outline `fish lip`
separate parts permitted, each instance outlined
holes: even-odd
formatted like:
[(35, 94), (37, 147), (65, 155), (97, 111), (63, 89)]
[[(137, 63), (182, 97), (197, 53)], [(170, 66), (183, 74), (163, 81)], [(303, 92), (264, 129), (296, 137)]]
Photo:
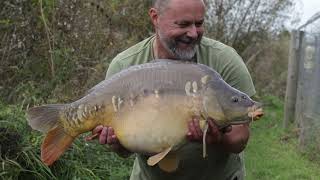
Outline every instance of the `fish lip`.
[(255, 121), (261, 118), (264, 114), (262, 107), (262, 104), (257, 102), (255, 102), (254, 105), (249, 108), (248, 115), (253, 121)]
[(254, 100), (254, 105), (252, 106), (256, 109), (258, 109), (262, 108), (262, 103), (256, 102)]

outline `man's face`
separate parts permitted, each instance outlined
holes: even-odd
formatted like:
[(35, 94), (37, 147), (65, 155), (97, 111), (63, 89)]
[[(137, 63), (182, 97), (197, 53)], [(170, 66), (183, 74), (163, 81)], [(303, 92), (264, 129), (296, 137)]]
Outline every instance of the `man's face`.
[(170, 0), (168, 4), (159, 16), (158, 21), (156, 28), (158, 37), (163, 47), (171, 54), (177, 59), (190, 60), (193, 58), (196, 52), (196, 46), (200, 43), (204, 30), (203, 24), (204, 20), (205, 8), (204, 4), (202, 0)]

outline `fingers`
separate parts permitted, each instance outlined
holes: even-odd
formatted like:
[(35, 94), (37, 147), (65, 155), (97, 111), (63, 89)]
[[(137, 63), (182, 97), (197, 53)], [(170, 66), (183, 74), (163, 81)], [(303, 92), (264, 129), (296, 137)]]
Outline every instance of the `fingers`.
[(113, 144), (118, 143), (118, 140), (114, 132), (114, 129), (112, 127), (108, 127), (108, 131), (106, 132), (108, 132), (107, 139), (107, 144)]
[(208, 120), (209, 128), (209, 134), (207, 136), (207, 142), (210, 143), (216, 143), (220, 141), (222, 137), (222, 134), (218, 127), (212, 120)]
[(209, 131), (210, 129), (207, 139), (209, 143), (217, 143), (221, 142), (222, 138), (223, 138), (224, 134), (228, 133), (232, 131), (232, 126), (230, 125), (223, 127), (222, 128), (216, 125), (214, 121), (215, 120), (210, 119), (208, 122), (209, 126)]
[(124, 157), (128, 157), (131, 153), (131, 152), (125, 149), (120, 143), (118, 139), (115, 134), (114, 129), (111, 127), (105, 127), (106, 131), (106, 140), (104, 144), (108, 144), (112, 151), (116, 152), (119, 156)]
[(88, 136), (83, 139), (86, 141), (90, 141), (94, 139), (99, 136), (98, 132), (97, 134), (93, 134)]
[(114, 129), (111, 127), (103, 127), (100, 133), (99, 138), (99, 143), (102, 144), (106, 144), (110, 145), (114, 144), (118, 144), (119, 142), (114, 132)]
[(108, 128), (107, 127), (103, 127), (100, 133), (99, 138), (99, 143), (102, 144), (106, 144), (108, 132)]
[(92, 140), (98, 137), (99, 139), (99, 143), (102, 144), (108, 144), (110, 145), (119, 143), (119, 142), (116, 136), (112, 127), (105, 127), (101, 125), (100, 125), (93, 129), (92, 134), (92, 135), (85, 137), (85, 140), (88, 141)]
[(123, 157), (127, 157), (132, 153), (124, 148), (120, 143), (118, 139), (115, 134), (114, 129), (111, 127), (105, 127), (101, 125), (98, 126), (92, 130), (92, 135), (85, 137), (85, 140), (88, 141), (98, 138), (100, 140), (98, 140), (100, 144), (108, 144), (111, 150), (117, 153), (119, 156)]
[(101, 130), (105, 127), (101, 125), (100, 125), (98, 126), (97, 127), (93, 129), (92, 134), (96, 134), (101, 132)]
[[(208, 131), (206, 135), (206, 142), (210, 144), (214, 143), (218, 143), (221, 142), (222, 138), (222, 137), (224, 134), (229, 132), (232, 131), (232, 126), (227, 126), (222, 128), (216, 125), (214, 121), (215, 120), (209, 119), (208, 122), (209, 127)], [(193, 117), (188, 123), (188, 128), (187, 139), (191, 141), (202, 141), (203, 135), (203, 133), (200, 127), (199, 120), (197, 117)]]
[(105, 127), (101, 125), (98, 126), (92, 130), (92, 135), (84, 138), (87, 141), (89, 141), (96, 138), (97, 137), (99, 137), (99, 143), (102, 144), (112, 144), (119, 143), (118, 138), (116, 136), (112, 127)]
[(90, 135), (84, 138), (86, 142), (87, 141), (90, 141), (100, 136), (100, 132), (102, 131), (103, 127), (104, 126), (100, 125), (98, 126), (92, 130), (92, 135)]
[(194, 140), (201, 140), (203, 135), (203, 133), (200, 127), (198, 118), (196, 117), (195, 117), (191, 119), (188, 124), (188, 130), (187, 137), (188, 139), (193, 141)]

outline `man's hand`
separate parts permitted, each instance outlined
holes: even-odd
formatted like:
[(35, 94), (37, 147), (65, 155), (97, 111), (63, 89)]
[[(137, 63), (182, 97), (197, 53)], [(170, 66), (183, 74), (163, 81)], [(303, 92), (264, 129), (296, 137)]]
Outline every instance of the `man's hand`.
[(112, 127), (110, 127), (99, 125), (92, 131), (92, 136), (86, 138), (87, 141), (97, 138), (99, 139), (99, 143), (102, 144), (108, 144), (112, 151), (116, 152), (119, 156), (123, 157), (127, 157), (132, 154), (132, 153), (123, 147), (120, 143), (116, 136)]
[[(244, 150), (245, 147), (249, 138), (249, 128), (248, 124), (238, 125), (228, 126), (221, 129), (215, 124), (213, 120), (209, 120), (208, 122), (209, 126), (207, 134), (206, 139), (207, 144), (219, 144), (227, 151), (233, 153), (239, 153)], [(199, 119), (195, 116), (193, 119), (189, 121), (188, 128), (189, 126), (189, 131), (187, 134), (187, 138), (191, 141), (197, 141), (202, 142), (203, 133), (200, 127), (199, 123)]]

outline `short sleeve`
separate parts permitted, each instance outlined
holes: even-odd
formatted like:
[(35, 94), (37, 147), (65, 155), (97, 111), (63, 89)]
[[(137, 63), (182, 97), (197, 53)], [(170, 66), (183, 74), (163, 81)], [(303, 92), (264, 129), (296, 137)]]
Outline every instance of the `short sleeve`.
[(121, 71), (122, 70), (122, 66), (121, 65), (117, 60), (115, 57), (111, 62), (108, 68), (105, 79), (107, 79), (111, 77), (113, 75)]

